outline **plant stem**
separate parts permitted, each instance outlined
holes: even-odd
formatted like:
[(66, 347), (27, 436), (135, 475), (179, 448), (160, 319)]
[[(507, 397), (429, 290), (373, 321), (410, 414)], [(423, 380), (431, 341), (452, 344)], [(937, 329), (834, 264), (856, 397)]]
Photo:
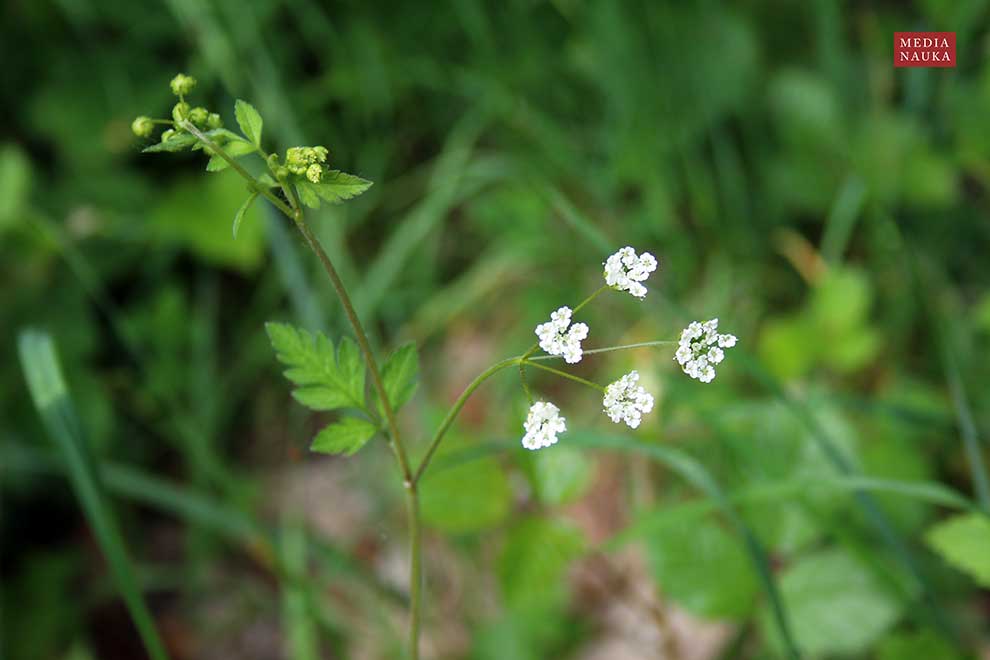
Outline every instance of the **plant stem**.
[(538, 369), (552, 373), (561, 377), (584, 385), (592, 388), (600, 392), (604, 392), (605, 388), (593, 382), (574, 375), (560, 370), (537, 363), (531, 363), (531, 366)]
[[(583, 350), (583, 355), (595, 354), (640, 348), (675, 345), (679, 342), (670, 340), (659, 340), (657, 341), (652, 341), (598, 348), (594, 349)], [(527, 358), (530, 362), (552, 360), (563, 359), (562, 356), (545, 355)]]
[(310, 248), (318, 258), (332, 283), (354, 332), (387, 422), (389, 443), (399, 465), (406, 494), (409, 521), (410, 553), (410, 617), (409, 652), (411, 660), (418, 660), (418, 653), (421, 611), (421, 542), (418, 497), (408, 458), (400, 438), (395, 414), (383, 383), (375, 356), (345, 287), (330, 259), (317, 238), (307, 225), (290, 186), (281, 184), (293, 207), (288, 206), (263, 186), (232, 157), (189, 122), (183, 122), (182, 126), (213, 152), (219, 155), (239, 174), (246, 179), (252, 189), (264, 195), (284, 214), (294, 222)]

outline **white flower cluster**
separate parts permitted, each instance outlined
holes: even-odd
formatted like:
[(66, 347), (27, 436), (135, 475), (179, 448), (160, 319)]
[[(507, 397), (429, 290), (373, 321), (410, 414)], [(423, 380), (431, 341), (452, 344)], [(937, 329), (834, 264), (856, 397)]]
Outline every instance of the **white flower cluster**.
[(642, 415), (648, 413), (653, 409), (654, 399), (642, 386), (638, 386), (639, 375), (637, 371), (633, 370), (616, 381), (606, 387), (603, 403), (604, 411), (614, 423), (625, 422), (629, 427), (634, 429), (638, 427), (641, 421)]
[(733, 334), (717, 334), (718, 318), (702, 323), (695, 321), (683, 330), (674, 359), (681, 365), (683, 371), (690, 376), (704, 383), (712, 382), (716, 374), (714, 366), (720, 363), (724, 358), (723, 348), (730, 348), (736, 345), (737, 339)]
[(567, 363), (571, 364), (579, 362), (582, 356), (582, 350), (580, 342), (588, 337), (589, 327), (584, 323), (577, 323), (571, 324), (572, 310), (568, 307), (564, 306), (552, 313), (549, 321), (536, 326), (535, 333), (539, 338), (539, 346), (550, 355), (562, 356)]
[(645, 252), (638, 256), (633, 248), (627, 246), (610, 256), (604, 263), (604, 275), (607, 285), (622, 291), (627, 291), (632, 295), (640, 299), (644, 298), (648, 289), (642, 284), (657, 267), (658, 263), (656, 259), (652, 254)]
[(557, 434), (566, 431), (565, 418), (559, 415), (559, 408), (550, 402), (538, 401), (531, 406), (524, 427), (526, 432), (521, 444), (527, 449), (534, 450), (551, 446), (557, 442)]

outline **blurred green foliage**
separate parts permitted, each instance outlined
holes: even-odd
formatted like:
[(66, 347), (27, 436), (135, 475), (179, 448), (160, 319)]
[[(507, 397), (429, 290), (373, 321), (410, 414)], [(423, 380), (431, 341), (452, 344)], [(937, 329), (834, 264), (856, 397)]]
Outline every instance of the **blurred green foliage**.
[[(775, 657), (783, 648), (769, 598), (739, 529), (751, 529), (767, 552), (794, 637), (807, 657), (968, 658), (987, 649), (987, 504), (978, 488), (990, 425), (990, 118), (989, 9), (983, 0), (864, 4), (844, 2), (644, 3), (608, 1), (323, 4), (315, 0), (166, 0), (162, 3), (12, 2), (0, 8), (4, 70), (0, 162), (0, 338), (9, 353), (0, 370), (2, 652), (10, 658), (135, 658), (136, 638), (58, 455), (33, 407), (14, 350), (21, 327), (42, 326), (55, 338), (73, 401), (116, 509), (150, 609), (172, 657), (399, 657), (403, 637), (402, 498), (384, 442), (373, 442), (347, 461), (306, 453), (314, 434), (338, 417), (296, 407), (264, 334), (266, 320), (287, 320), (340, 341), (347, 325), (315, 262), (267, 204), (255, 202), (232, 239), (231, 222), (247, 191), (232, 172), (206, 173), (202, 154), (142, 156), (130, 120), (169, 105), (168, 81), (179, 69), (196, 76), (204, 102), (234, 126), (233, 98), (249, 98), (262, 114), (269, 145), (327, 144), (331, 165), (376, 182), (361, 198), (312, 212), (311, 221), (350, 289), (378, 348), (415, 341), (422, 357), (420, 388), (403, 391), (402, 423), (417, 458), (450, 401), (486, 365), (524, 350), (549, 309), (577, 302), (599, 285), (601, 260), (625, 244), (660, 258), (646, 301), (606, 296), (587, 310), (594, 345), (675, 338), (687, 321), (715, 317), (741, 341), (710, 386), (688, 380), (663, 349), (615, 353), (582, 362), (578, 374), (605, 383), (636, 367), (658, 405), (628, 442), (684, 452), (711, 473), (731, 507), (667, 463), (604, 450), (615, 433), (594, 394), (533, 371), (530, 384), (562, 406), (570, 433), (599, 437), (531, 455), (517, 446), (526, 402), (512, 373), (501, 374), (473, 397), (422, 483), (426, 544), (426, 651), (429, 657), (517, 658), (576, 657), (617, 632), (601, 610), (624, 591), (588, 596), (580, 586), (600, 554), (669, 606), (732, 626), (724, 657)], [(959, 66), (952, 69), (893, 69), (893, 31), (956, 30)], [(644, 566), (613, 548), (632, 542)], [(868, 490), (883, 523), (862, 503)]]

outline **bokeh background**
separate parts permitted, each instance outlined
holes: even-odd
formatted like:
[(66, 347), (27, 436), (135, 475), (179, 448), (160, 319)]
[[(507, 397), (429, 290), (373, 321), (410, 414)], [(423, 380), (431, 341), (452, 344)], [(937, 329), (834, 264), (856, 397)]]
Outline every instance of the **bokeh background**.
[[(624, 244), (653, 252), (662, 262), (645, 302), (612, 293), (587, 309), (591, 346), (676, 338), (688, 320), (714, 318), (741, 338), (709, 386), (686, 378), (663, 347), (589, 357), (574, 372), (605, 384), (636, 367), (658, 407), (636, 432), (608, 422), (593, 391), (532, 372), (532, 387), (561, 406), (570, 428), (558, 446), (534, 456), (518, 447), (526, 401), (513, 372), (487, 383), (469, 403), (423, 486), (427, 583), (424, 653), (429, 658), (774, 658), (783, 648), (743, 537), (712, 496), (664, 458), (688, 456), (724, 492), (766, 550), (798, 643), (808, 657), (939, 659), (990, 657), (990, 604), (987, 536), (965, 531), (937, 548), (930, 530), (958, 511), (942, 496), (949, 488), (976, 503), (973, 476), (990, 423), (990, 14), (986, 2), (623, 2), (588, 0), (429, 3), (207, 0), (3, 3), (0, 177), (0, 433), (2, 437), (2, 656), (16, 659), (145, 657), (54, 444), (29, 397), (15, 346), (22, 328), (44, 328), (56, 341), (74, 407), (158, 627), (173, 658), (394, 658), (403, 656), (406, 536), (399, 478), (382, 440), (347, 460), (308, 453), (308, 441), (323, 422), (293, 402), (262, 330), (265, 320), (288, 321), (339, 337), (348, 333), (339, 305), (293, 228), (264, 204), (255, 205), (234, 241), (230, 225), (245, 188), (232, 173), (206, 174), (201, 154), (143, 154), (129, 124), (136, 114), (169, 115), (169, 78), (183, 70), (200, 80), (193, 101), (219, 110), (232, 127), (234, 98), (247, 98), (263, 113), (268, 147), (326, 143), (333, 165), (377, 182), (364, 197), (310, 214), (382, 350), (413, 339), (421, 350), (421, 385), (400, 419), (416, 456), (456, 393), (487, 364), (526, 350), (537, 322), (599, 287), (602, 259)], [(959, 65), (952, 69), (893, 69), (893, 31), (955, 30)], [(869, 514), (850, 486), (872, 478), (911, 483), (900, 492), (870, 490), (879, 510)]]

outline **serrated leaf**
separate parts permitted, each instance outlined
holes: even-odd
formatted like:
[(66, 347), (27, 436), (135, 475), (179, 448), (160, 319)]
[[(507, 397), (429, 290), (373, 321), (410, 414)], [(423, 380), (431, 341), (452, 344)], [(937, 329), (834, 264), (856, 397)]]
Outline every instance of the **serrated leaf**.
[(301, 202), (306, 206), (310, 208), (317, 209), (320, 207), (320, 199), (312, 187), (312, 184), (308, 182), (297, 182), (295, 186), (297, 194)]
[(259, 194), (253, 191), (236, 212), (232, 228), (233, 236), (236, 239), (239, 228), (245, 214), (258, 195)]
[(954, 516), (931, 527), (926, 534), (926, 540), (930, 547), (942, 557), (946, 562), (969, 575), (981, 586), (990, 588), (990, 517), (975, 512)]
[(742, 618), (750, 614), (758, 589), (757, 579), (740, 541), (712, 521), (701, 520), (676, 531), (664, 531), (649, 538), (647, 544), (649, 562), (662, 592), (694, 614), (707, 618)]
[(256, 146), (260, 147), (262, 133), (263, 121), (260, 115), (252, 105), (242, 100), (238, 99), (235, 103), (235, 117), (245, 137)]
[(348, 417), (327, 426), (318, 433), (310, 447), (312, 451), (323, 453), (352, 455), (362, 448), (374, 435), (378, 429), (371, 423), (358, 418)]
[(189, 133), (179, 133), (162, 142), (148, 146), (142, 150), (142, 153), (167, 152), (178, 152), (197, 144), (197, 139)]
[(293, 392), (293, 397), (303, 405), (314, 410), (323, 411), (346, 407), (365, 409), (364, 386), (364, 366), (359, 357), (355, 363), (355, 349), (352, 341), (346, 339), (341, 342), (341, 350), (338, 356), (331, 340), (321, 333), (314, 334), (287, 324), (270, 322), (266, 324), (266, 330), (279, 361), (289, 367), (283, 374), (298, 387)]
[(321, 198), (331, 203), (336, 204), (360, 195), (373, 185), (373, 183), (360, 177), (336, 170), (326, 172), (319, 183), (309, 183), (310, 188)]
[(384, 387), (393, 411), (397, 411), (411, 398), (418, 384), (418, 355), (415, 345), (411, 342), (401, 346), (388, 357), (382, 368), (381, 374)]
[[(237, 157), (249, 154), (254, 152), (258, 149), (250, 143), (239, 138), (223, 146), (224, 151), (231, 157)], [(229, 167), (228, 161), (218, 154), (213, 154), (210, 159), (206, 167), (207, 171), (212, 172), (221, 171)]]

